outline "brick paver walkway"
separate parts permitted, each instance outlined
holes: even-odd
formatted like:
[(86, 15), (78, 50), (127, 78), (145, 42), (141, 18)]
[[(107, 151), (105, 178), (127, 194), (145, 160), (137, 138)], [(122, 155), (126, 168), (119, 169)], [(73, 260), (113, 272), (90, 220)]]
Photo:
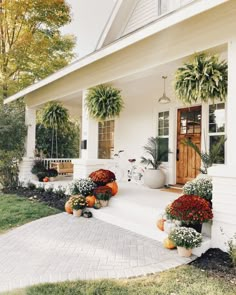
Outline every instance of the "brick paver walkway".
[(51, 282), (80, 279), (115, 278), (124, 278), (148, 274), (157, 272), (189, 262), (190, 258), (180, 258), (177, 254), (175, 250), (171, 251), (163, 248), (161, 243), (99, 220), (94, 218), (88, 219), (82, 217), (76, 218), (65, 213), (62, 213), (35, 221), (20, 227), (0, 236), (0, 292), (16, 288), (43, 282)]

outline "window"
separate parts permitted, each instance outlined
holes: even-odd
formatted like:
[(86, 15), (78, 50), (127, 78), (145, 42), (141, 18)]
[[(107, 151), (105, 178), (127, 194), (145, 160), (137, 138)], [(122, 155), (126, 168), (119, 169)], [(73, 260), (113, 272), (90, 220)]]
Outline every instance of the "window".
[(195, 109), (191, 111), (183, 111), (181, 112), (180, 123), (180, 134), (200, 134), (201, 132), (201, 111), (200, 107), (199, 109)]
[[(210, 150), (219, 142), (222, 137), (225, 137), (225, 104), (223, 103), (218, 103), (220, 104), (210, 105), (209, 108), (209, 150)], [(220, 152), (215, 164), (224, 164), (225, 160), (225, 150), (223, 145)]]
[[(160, 143), (159, 150), (161, 154), (164, 152), (169, 150), (169, 111), (165, 111), (167, 112), (159, 112), (158, 115), (158, 136), (160, 139)], [(161, 161), (168, 162), (168, 153), (161, 158)]]
[(113, 156), (112, 155), (114, 148), (114, 120), (104, 121), (103, 123), (99, 122), (98, 127), (98, 158), (101, 159), (109, 159)]

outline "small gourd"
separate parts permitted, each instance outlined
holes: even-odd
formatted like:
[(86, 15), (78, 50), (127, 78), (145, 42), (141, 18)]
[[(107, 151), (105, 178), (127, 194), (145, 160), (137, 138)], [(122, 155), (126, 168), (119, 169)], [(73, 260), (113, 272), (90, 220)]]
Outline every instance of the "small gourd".
[(43, 180), (43, 182), (49, 182), (49, 178), (47, 177), (46, 176)]
[(168, 238), (167, 238), (165, 239), (164, 239), (163, 243), (164, 247), (168, 249), (172, 249), (176, 248), (175, 243), (174, 245), (173, 241)]
[(99, 200), (96, 200), (94, 205), (93, 208), (96, 209), (100, 209), (101, 208), (101, 204)]
[(162, 218), (158, 220), (157, 223), (157, 227), (162, 231), (164, 231), (164, 224), (166, 220)]

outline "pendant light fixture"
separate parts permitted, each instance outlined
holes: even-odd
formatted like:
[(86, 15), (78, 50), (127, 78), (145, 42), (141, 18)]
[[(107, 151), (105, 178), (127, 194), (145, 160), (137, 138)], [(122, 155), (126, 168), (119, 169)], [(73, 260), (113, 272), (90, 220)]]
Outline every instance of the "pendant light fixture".
[(162, 78), (164, 81), (164, 89), (163, 94), (158, 100), (159, 103), (162, 104), (166, 104), (171, 102), (171, 99), (170, 98), (166, 96), (165, 89), (165, 81), (167, 78), (167, 76), (162, 76)]

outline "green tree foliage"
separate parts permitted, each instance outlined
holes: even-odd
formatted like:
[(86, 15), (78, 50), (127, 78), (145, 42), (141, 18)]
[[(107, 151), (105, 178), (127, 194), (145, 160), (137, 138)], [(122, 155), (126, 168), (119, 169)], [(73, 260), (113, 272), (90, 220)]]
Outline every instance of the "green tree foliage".
[[(58, 158), (79, 158), (80, 138), (80, 129), (78, 124), (68, 121), (66, 128), (61, 129), (60, 127), (58, 130), (57, 138), (58, 144)], [(51, 158), (52, 135), (52, 127), (46, 127), (42, 124), (37, 124), (36, 133), (37, 133), (36, 140), (36, 147), (38, 151), (42, 151), (45, 157)]]
[(25, 129), (24, 122), (24, 105), (22, 102), (13, 104), (7, 106), (3, 106), (3, 99), (34, 83), (42, 79), (68, 64), (73, 57), (72, 49), (75, 43), (74, 37), (70, 36), (62, 36), (59, 29), (71, 21), (69, 7), (64, 0), (0, 0), (0, 183), (4, 186), (14, 185), (17, 181), (18, 164), (24, 152)]
[(69, 6), (62, 0), (0, 0), (0, 96), (4, 98), (47, 76), (52, 73), (68, 64), (71, 60), (73, 56), (72, 51), (75, 41), (72, 36), (62, 36), (59, 29), (71, 21), (69, 10)]

